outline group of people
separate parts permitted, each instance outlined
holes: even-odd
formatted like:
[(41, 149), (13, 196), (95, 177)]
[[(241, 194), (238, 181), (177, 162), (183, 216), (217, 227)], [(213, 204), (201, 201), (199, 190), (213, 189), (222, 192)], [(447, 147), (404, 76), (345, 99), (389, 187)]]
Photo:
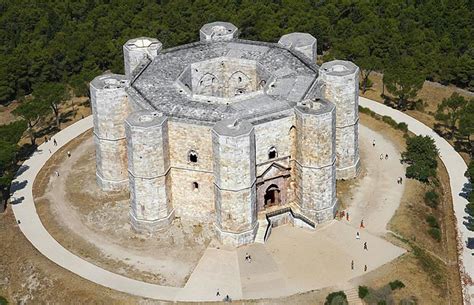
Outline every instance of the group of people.
[[(388, 160), (388, 156), (389, 158), (388, 154), (383, 154), (383, 152), (380, 156), (380, 160), (383, 160), (385, 157), (385, 160)], [(375, 138), (372, 143), (372, 144), (374, 148), (376, 144), (375, 140)]]

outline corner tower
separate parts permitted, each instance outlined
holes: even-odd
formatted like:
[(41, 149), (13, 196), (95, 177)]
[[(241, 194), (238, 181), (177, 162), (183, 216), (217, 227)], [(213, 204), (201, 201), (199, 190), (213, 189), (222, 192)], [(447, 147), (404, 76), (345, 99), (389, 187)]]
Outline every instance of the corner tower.
[(253, 242), (258, 227), (256, 205), (256, 172), (255, 149), (255, 136), (253, 124), (235, 119), (227, 119), (216, 123), (212, 130), (213, 156), (213, 166), (215, 190), (216, 229), (218, 237), (223, 244), (238, 246)]
[(278, 44), (288, 49), (297, 51), (301, 53), (311, 60), (312, 63), (316, 63), (317, 55), (317, 42), (316, 38), (311, 35), (312, 34), (295, 32), (288, 34), (282, 36), (279, 41)]
[(128, 165), (130, 189), (130, 217), (132, 226), (136, 231), (143, 232), (152, 232), (169, 226), (174, 218), (174, 211), (170, 202), (170, 195), (169, 166), (170, 168), (168, 137), (168, 119), (157, 112), (142, 111), (131, 114), (125, 122), (128, 147)]
[(358, 141), (358, 127), (359, 115), (358, 117), (359, 68), (352, 63), (347, 61), (336, 60), (322, 64), (319, 71), (319, 76), (324, 85), (323, 94), (326, 99), (335, 104), (336, 108), (336, 157), (337, 179), (347, 179), (356, 177), (359, 171), (360, 163)]
[(94, 130), (94, 139), (96, 151), (96, 175), (98, 183), (101, 189), (107, 191), (123, 189), (128, 185), (127, 158), (127, 153), (125, 136), (124, 121), (130, 112), (130, 108), (125, 90), (129, 83), (125, 76), (114, 74), (110, 74), (97, 77), (90, 83), (90, 90)]
[(336, 197), (335, 146), (334, 138), (335, 130), (335, 106), (328, 102), (323, 100), (306, 100), (295, 106), (296, 136), (296, 175), (295, 179), (297, 184), (296, 201), (304, 215), (315, 222), (318, 223), (333, 219), (336, 208), (337, 201)]
[(145, 37), (142, 37), (129, 40), (124, 44), (123, 49), (124, 61), (125, 75), (130, 78), (134, 70), (140, 65), (142, 61), (148, 57), (152, 59), (157, 56), (160, 51), (162, 47), (162, 43), (158, 40), (154, 38)]

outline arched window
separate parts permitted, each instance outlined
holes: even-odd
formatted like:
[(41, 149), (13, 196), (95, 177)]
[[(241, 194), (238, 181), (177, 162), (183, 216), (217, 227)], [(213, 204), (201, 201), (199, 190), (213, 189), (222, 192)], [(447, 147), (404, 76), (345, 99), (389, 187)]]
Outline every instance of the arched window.
[(192, 150), (188, 153), (188, 160), (193, 163), (197, 163), (198, 159), (198, 155), (197, 155), (196, 151)]
[(268, 152), (268, 157), (269, 159), (273, 159), (277, 157), (278, 156), (277, 151), (275, 147), (271, 147)]
[(197, 182), (193, 182), (192, 185), (192, 187), (193, 191), (197, 191), (199, 188), (199, 184)]

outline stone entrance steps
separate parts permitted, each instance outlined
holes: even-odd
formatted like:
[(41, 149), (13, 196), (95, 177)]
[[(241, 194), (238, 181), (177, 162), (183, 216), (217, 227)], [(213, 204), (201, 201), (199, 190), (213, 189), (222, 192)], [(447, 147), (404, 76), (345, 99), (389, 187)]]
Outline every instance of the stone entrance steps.
[(358, 293), (358, 288), (352, 288), (350, 289), (344, 290), (345, 295), (346, 293), (348, 304), (351, 305), (364, 305), (363, 301), (359, 298)]
[(265, 242), (265, 234), (269, 223), (265, 217), (258, 219), (259, 226), (258, 229), (254, 242), (264, 244)]

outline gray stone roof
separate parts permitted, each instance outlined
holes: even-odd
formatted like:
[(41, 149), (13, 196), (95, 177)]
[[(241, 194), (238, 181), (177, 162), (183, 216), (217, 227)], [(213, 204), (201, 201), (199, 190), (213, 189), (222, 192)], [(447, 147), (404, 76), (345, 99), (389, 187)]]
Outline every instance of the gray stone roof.
[[(151, 61), (143, 63), (143, 67), (135, 75), (128, 90), (131, 100), (138, 105), (140, 109), (152, 109), (172, 118), (187, 120), (203, 124), (211, 125), (220, 120), (230, 118), (239, 118), (247, 120), (253, 124), (292, 114), (292, 109), (297, 103), (306, 98), (318, 97), (320, 89), (316, 82), (319, 67), (299, 53), (287, 49), (277, 44), (234, 39), (229, 41), (205, 42), (198, 42), (163, 50)], [(253, 93), (240, 96), (236, 99), (223, 100), (219, 102), (202, 100), (197, 100), (190, 90), (184, 88), (178, 78), (184, 79), (182, 74), (191, 64), (219, 57), (254, 61), (271, 76), (263, 89)]]

